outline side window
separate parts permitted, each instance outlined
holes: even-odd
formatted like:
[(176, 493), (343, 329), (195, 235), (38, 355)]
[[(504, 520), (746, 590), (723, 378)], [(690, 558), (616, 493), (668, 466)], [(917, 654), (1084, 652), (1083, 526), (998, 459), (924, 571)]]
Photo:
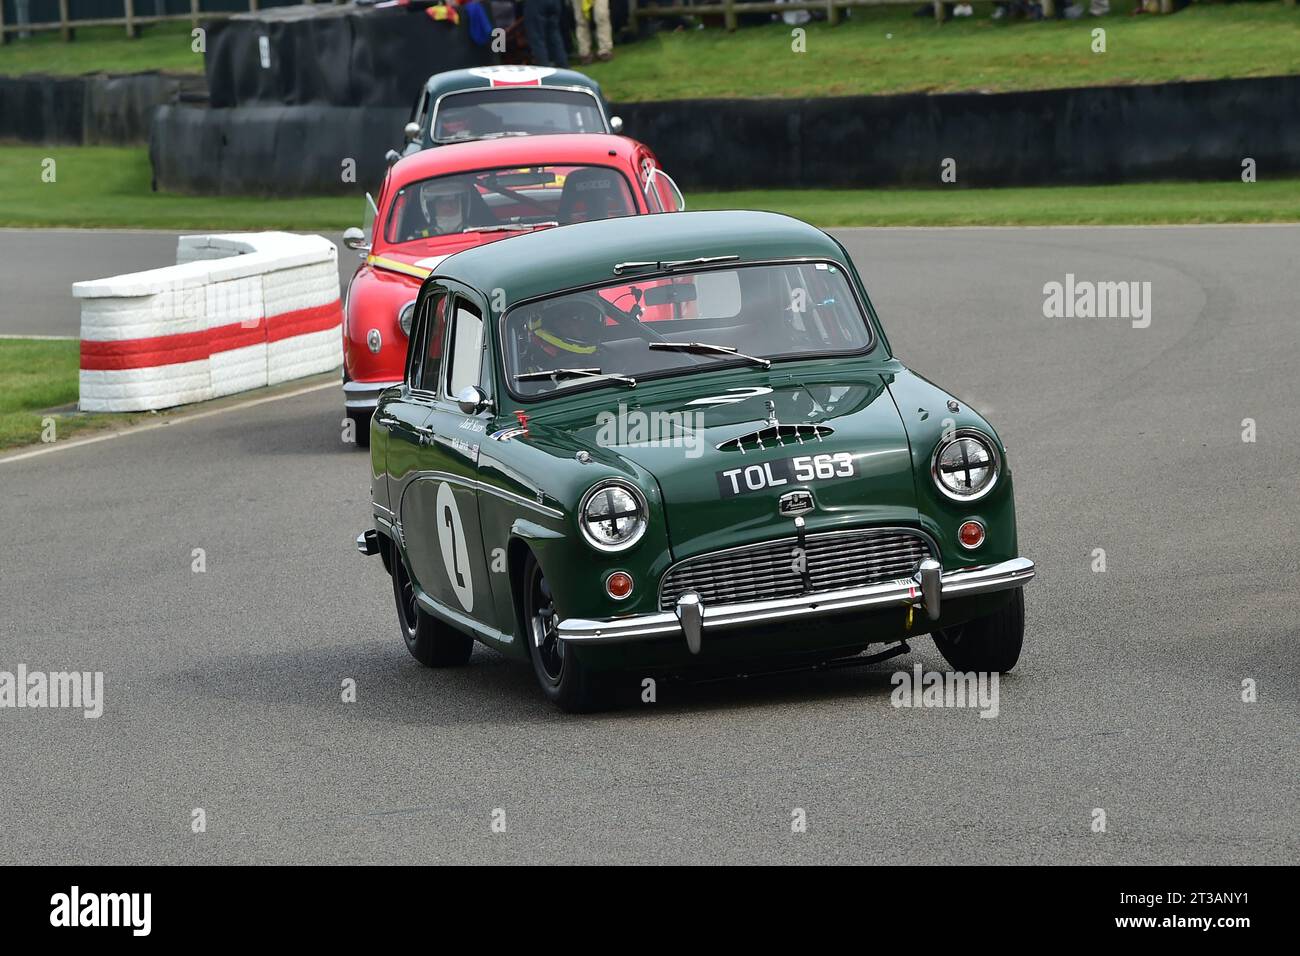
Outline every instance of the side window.
[(431, 295), (417, 306), (408, 343), (405, 380), (407, 386), (411, 388), (418, 387), (421, 366), (423, 359), (423, 343), (428, 323), (427, 316), (430, 304), (435, 300), (436, 295)]
[(420, 346), (421, 352), (417, 387), (426, 391), (436, 391), (443, 362), (443, 354), (446, 326), (446, 318), (450, 296), (443, 291), (430, 295), (426, 305), (425, 328)]
[(463, 299), (457, 299), (449, 360), (447, 394), (453, 398), (468, 385), (479, 385), (483, 329), (481, 314), (478, 309)]
[(652, 175), (652, 183), (651, 188), (657, 193), (663, 210), (667, 212), (682, 211), (686, 208), (685, 200), (679, 188), (669, 175), (661, 169), (656, 168)]
[(643, 186), (643, 191), (650, 213), (657, 213), (665, 211), (656, 183), (655, 170), (653, 165), (648, 158), (643, 158), (640, 164)]
[(428, 91), (424, 90), (417, 99), (412, 109), (409, 119), (410, 122), (422, 123), (423, 121), (428, 95)]

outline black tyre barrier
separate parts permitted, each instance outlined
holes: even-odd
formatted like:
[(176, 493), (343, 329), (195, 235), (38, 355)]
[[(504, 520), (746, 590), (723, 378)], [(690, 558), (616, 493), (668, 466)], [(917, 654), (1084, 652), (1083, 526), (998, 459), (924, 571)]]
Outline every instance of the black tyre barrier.
[[(629, 135), (650, 145), (683, 189), (708, 189), (940, 185), (944, 159), (954, 160), (955, 184), (944, 188), (1239, 177), (1244, 159), (1254, 159), (1261, 176), (1300, 172), (1300, 76), (1129, 87), (1093, 88), (990, 95), (970, 94), (863, 97), (810, 100), (709, 100), (615, 105)], [(406, 110), (313, 106), (211, 110), (170, 106), (158, 111), (150, 146), (158, 188), (180, 191), (276, 195), (361, 191), (383, 177), (383, 152), (399, 143)], [(356, 159), (357, 186), (340, 179), (341, 162)]]
[(490, 49), (472, 43), (467, 23), (434, 22), (421, 8), (405, 7), (382, 9), (320, 4), (289, 7), (243, 15), (209, 25), (205, 63), (211, 107), (218, 108), (264, 105), (411, 106), (427, 78), (435, 72), (487, 64), (495, 61)]
[(270, 196), (374, 192), (385, 172), (384, 152), (400, 144), (402, 128), (409, 114), (406, 108), (364, 108), (324, 106), (268, 106), (215, 109), (167, 105), (156, 110), (149, 150), (157, 190), (205, 194)]
[(943, 160), (954, 159), (957, 187), (1064, 183), (1086, 184), (1161, 179), (1209, 179), (1238, 176), (1245, 157), (1273, 173), (1300, 171), (1300, 76), (991, 94), (908, 95), (791, 100), (703, 100), (615, 105), (628, 134), (649, 144), (683, 188), (752, 188), (940, 185)]
[(153, 111), (159, 105), (173, 101), (186, 90), (204, 85), (201, 77), (184, 77), (158, 73), (141, 73), (118, 76), (96, 75), (72, 77), (54, 77), (39, 75), (0, 77), (0, 139), (52, 144), (142, 144), (148, 141)]
[(85, 125), (86, 82), (84, 78), (38, 76), (0, 77), (0, 138), (35, 143), (82, 143)]

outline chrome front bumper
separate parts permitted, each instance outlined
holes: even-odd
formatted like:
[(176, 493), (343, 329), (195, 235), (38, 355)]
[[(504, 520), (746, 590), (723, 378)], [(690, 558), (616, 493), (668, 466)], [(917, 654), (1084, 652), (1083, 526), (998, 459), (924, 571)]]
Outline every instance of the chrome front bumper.
[(342, 386), (345, 399), (345, 408), (351, 410), (373, 410), (377, 405), (378, 397), (382, 391), (402, 383), (398, 382), (373, 382), (345, 381)]
[(698, 654), (702, 646), (702, 635), (708, 631), (817, 617), (839, 612), (893, 606), (923, 608), (931, 621), (939, 619), (943, 598), (965, 597), (1020, 587), (1035, 577), (1035, 564), (1027, 558), (1016, 558), (993, 565), (943, 572), (938, 562), (931, 559), (921, 561), (912, 577), (862, 587), (753, 602), (706, 607), (693, 591), (681, 596), (674, 610), (599, 620), (572, 618), (560, 622), (557, 629), (560, 640), (583, 644), (606, 644), (679, 636), (684, 637), (692, 654)]

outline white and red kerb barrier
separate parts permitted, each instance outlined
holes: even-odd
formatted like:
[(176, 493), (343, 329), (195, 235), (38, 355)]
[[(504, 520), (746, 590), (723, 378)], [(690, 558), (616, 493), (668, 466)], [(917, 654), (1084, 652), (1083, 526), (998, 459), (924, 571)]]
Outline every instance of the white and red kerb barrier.
[(335, 369), (342, 364), (341, 309), (335, 245), (324, 237), (273, 232), (179, 237), (176, 266), (73, 284), (73, 295), (81, 300), (80, 408), (85, 411), (142, 411), (201, 401)]

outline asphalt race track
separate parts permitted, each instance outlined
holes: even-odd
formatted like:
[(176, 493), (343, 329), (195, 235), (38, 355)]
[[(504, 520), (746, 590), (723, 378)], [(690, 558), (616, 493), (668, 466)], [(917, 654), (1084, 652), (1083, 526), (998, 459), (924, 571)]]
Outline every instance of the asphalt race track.
[[(1299, 735), (1300, 340), (1295, 303), (1300, 226), (1276, 227), (842, 230), (901, 358), (991, 416), (1009, 447), (1016, 475), (1022, 553), (1038, 561), (1039, 576), (1027, 590), (1026, 650), (1002, 684), (997, 718), (959, 709), (897, 709), (889, 703), (895, 669), (946, 669), (929, 638), (916, 639), (912, 655), (869, 668), (701, 685), (660, 684), (659, 702), (592, 717), (565, 716), (544, 702), (530, 671), (481, 648), (462, 671), (424, 670), (404, 650), (381, 563), (356, 555), (352, 539), (368, 522), (366, 459), (340, 440), (340, 394), (332, 388), (0, 465), (0, 668), (103, 670), (106, 710), (96, 721), (69, 710), (0, 710), (0, 760), (7, 784), (0, 805), (0, 863), (584, 861), (975, 863), (1292, 863), (1300, 856)], [(168, 262), (174, 235), (2, 232), (3, 331), (76, 334), (67, 281)], [(1067, 276), (1100, 281), (1151, 281), (1152, 321), (1043, 318), (1044, 284)], [(357, 703), (340, 702), (343, 679), (357, 680)], [(807, 811), (807, 833), (791, 833), (793, 808)], [(191, 832), (192, 809), (206, 810), (207, 832)], [(193, 548), (205, 549), (206, 572), (192, 572)], [(1242, 702), (1243, 680), (1256, 682), (1258, 701)], [(1095, 808), (1106, 811), (1106, 833), (1092, 832)], [(506, 833), (491, 832), (496, 809), (505, 810)], [(1257, 441), (1243, 442), (1245, 418), (1256, 421)]]

